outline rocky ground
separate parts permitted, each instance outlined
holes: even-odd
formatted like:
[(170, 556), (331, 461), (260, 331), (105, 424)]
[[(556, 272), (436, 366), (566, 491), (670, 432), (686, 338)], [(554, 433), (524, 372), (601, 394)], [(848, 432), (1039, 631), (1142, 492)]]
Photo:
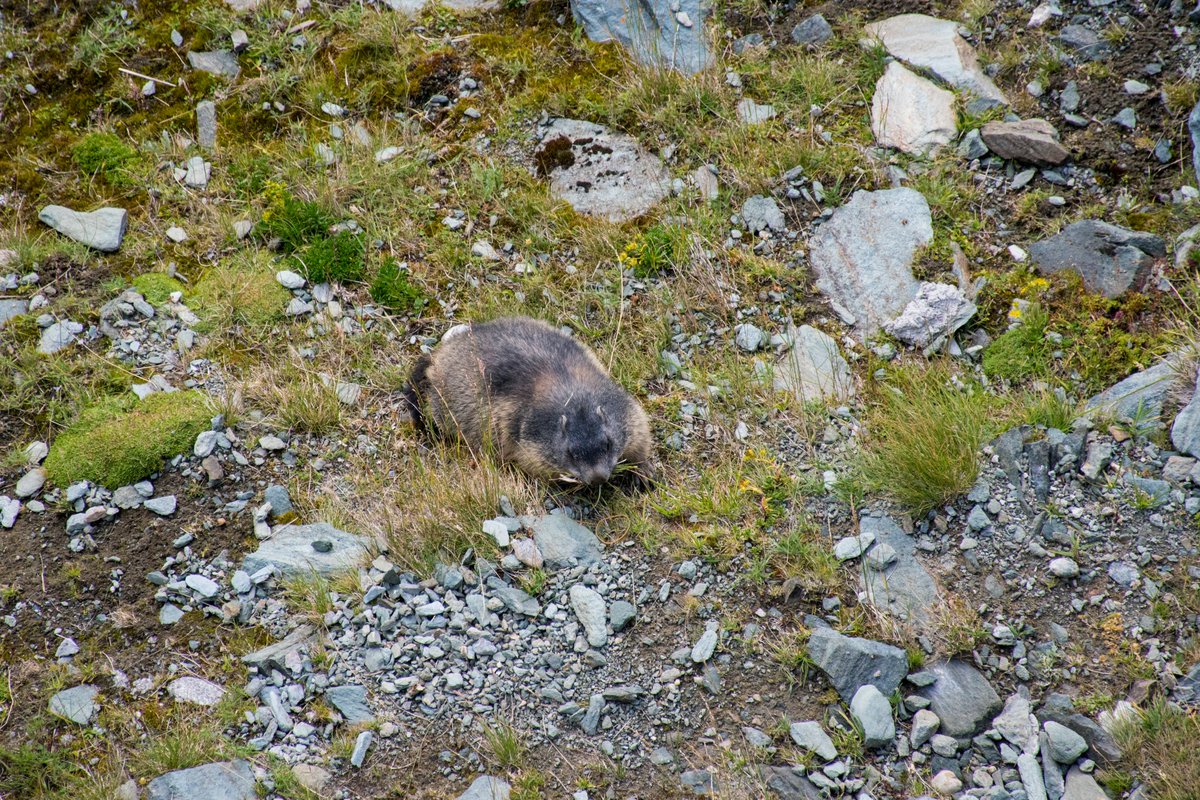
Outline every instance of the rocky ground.
[[(749, 798), (1200, 799), (1200, 392), (1196, 391), (1200, 321), (1200, 6), (1120, 0), (770, 3), (454, 3), (186, 2), (15, 4), (0, 11), (0, 524), (7, 567), (0, 579), (0, 798)], [(648, 409), (663, 470), (655, 487), (578, 491), (528, 480), (490, 457), (422, 439), (409, 425), (399, 397), (410, 363), (454, 325), (513, 312), (545, 318), (588, 343)]]

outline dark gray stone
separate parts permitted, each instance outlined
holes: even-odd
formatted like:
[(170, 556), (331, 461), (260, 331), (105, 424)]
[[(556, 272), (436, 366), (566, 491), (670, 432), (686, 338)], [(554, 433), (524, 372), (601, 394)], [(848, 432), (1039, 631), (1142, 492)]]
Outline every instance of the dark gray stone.
[(1029, 255), (1041, 273), (1047, 275), (1066, 270), (1074, 271), (1082, 277), (1084, 286), (1089, 292), (1098, 292), (1111, 299), (1119, 297), (1128, 291), (1142, 288), (1156, 260), (1166, 256), (1165, 241), (1152, 234), (1132, 231), (1097, 220), (1086, 220), (1070, 224), (1058, 234), (1029, 246)]
[(334, 706), (350, 724), (365, 723), (373, 722), (375, 718), (367, 703), (367, 693), (365, 687), (358, 685), (343, 685), (332, 687), (326, 690), (326, 698), (330, 704)]
[(950, 660), (936, 663), (925, 670), (937, 676), (932, 685), (921, 689), (919, 693), (930, 701), (930, 708), (941, 720), (940, 733), (958, 738), (970, 736), (990, 721), (1002, 707), (1001, 700), (986, 678), (970, 664), (959, 660)]
[(279, 517), (291, 512), (293, 508), (287, 488), (281, 485), (274, 484), (267, 487), (264, 493), (264, 500), (272, 506), (270, 512), (273, 517)]
[(886, 696), (891, 696), (907, 673), (907, 657), (904, 651), (896, 647), (879, 642), (855, 637), (848, 637), (830, 628), (818, 628), (811, 633), (808, 643), (808, 653), (815, 663), (828, 677), (831, 683), (844, 701), (849, 702), (861, 686), (871, 684)]
[(642, 64), (673, 69), (686, 74), (699, 72), (711, 64), (714, 58), (707, 44), (706, 21), (709, 5), (701, 0), (648, 0), (636, 3), (626, 3), (619, 0), (571, 0), (573, 16), (593, 42), (617, 41)]
[(1132, 422), (1136, 420), (1151, 422), (1159, 420), (1162, 416), (1164, 399), (1175, 377), (1175, 372), (1168, 362), (1160, 362), (1154, 366), (1132, 375), (1088, 400), (1085, 406), (1085, 414), (1111, 417), (1120, 422)]
[(907, 535), (890, 517), (863, 516), (860, 523), (860, 535), (869, 533), (875, 536), (875, 548), (890, 547), (897, 557), (885, 570), (869, 568), (860, 571), (861, 582), (872, 604), (899, 619), (923, 626), (930, 622), (930, 612), (941, 601), (936, 582), (916, 557), (914, 537)]
[(765, 766), (759, 768), (760, 776), (767, 788), (771, 790), (780, 800), (821, 800), (822, 796), (818, 788), (811, 783), (805, 776), (802, 768), (795, 768), (784, 766)]
[(791, 38), (796, 44), (812, 46), (818, 46), (823, 44), (833, 37), (834, 33), (827, 20), (820, 14), (814, 14), (796, 25), (791, 32)]
[(1064, 27), (1060, 32), (1058, 36), (1059, 41), (1066, 47), (1085, 60), (1090, 61), (1098, 60), (1107, 57), (1111, 46), (1096, 33), (1082, 25), (1076, 24), (1071, 24)]
[(211, 763), (193, 768), (173, 771), (152, 780), (147, 787), (147, 800), (196, 800), (200, 798), (207, 800), (256, 800), (257, 796), (253, 770), (249, 762), (242, 760)]
[(1087, 743), (1090, 751), (1089, 756), (1102, 765), (1116, 764), (1121, 759), (1121, 752), (1112, 736), (1093, 720), (1086, 716), (1075, 712), (1071, 698), (1061, 694), (1051, 694), (1037, 712), (1038, 717), (1044, 721), (1056, 721), (1082, 736)]

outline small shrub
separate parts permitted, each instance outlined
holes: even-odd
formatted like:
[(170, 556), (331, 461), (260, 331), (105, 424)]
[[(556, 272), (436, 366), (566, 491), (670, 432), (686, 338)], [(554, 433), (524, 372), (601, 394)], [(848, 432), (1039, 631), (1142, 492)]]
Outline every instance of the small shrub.
[(427, 302), (423, 292), (409, 281), (407, 272), (392, 260), (388, 260), (380, 268), (370, 286), (371, 297), (377, 303), (391, 311), (399, 313), (419, 311)]
[(256, 228), (257, 234), (264, 239), (278, 238), (283, 251), (289, 253), (296, 252), (311, 242), (327, 236), (329, 227), (335, 223), (333, 216), (318, 204), (296, 198), (280, 184), (268, 181), (264, 193), (268, 202), (261, 219)]
[(1000, 432), (1003, 426), (997, 418), (1001, 404), (975, 384), (955, 385), (949, 370), (942, 366), (934, 365), (924, 369), (906, 368), (893, 373), (891, 381), (880, 389), (878, 399), (868, 415), (869, 439), (864, 448), (862, 474), (868, 485), (887, 494), (920, 515), (964, 493), (974, 484), (978, 470), (978, 452), (983, 443)]
[(1040, 305), (1034, 304), (1023, 314), (1021, 323), (998, 337), (984, 350), (982, 362), (985, 371), (989, 376), (1015, 382), (1038, 378), (1044, 378), (1050, 374), (1052, 348), (1045, 336), (1049, 318)]
[(521, 732), (513, 725), (506, 721), (500, 721), (495, 724), (485, 727), (483, 732), (485, 741), (497, 764), (506, 769), (519, 767), (523, 762), (527, 749), (527, 745), (522, 736)]
[(212, 411), (206, 396), (196, 390), (170, 393), (157, 393), (137, 402), (122, 397), (105, 400), (84, 409), (77, 421), (55, 438), (45, 464), (49, 480), (62, 487), (84, 479), (109, 488), (124, 486), (145, 478), (161, 468), (165, 459), (190, 450), (197, 435), (208, 427)]
[(353, 234), (343, 231), (332, 237), (317, 239), (294, 254), (293, 259), (299, 272), (305, 276), (311, 283), (346, 282), (362, 280), (365, 270), (365, 251), (363, 242)]
[(618, 256), (618, 261), (623, 268), (632, 268), (636, 277), (643, 278), (655, 275), (665, 270), (677, 268), (686, 257), (687, 245), (686, 233), (680, 227), (663, 225), (655, 225), (633, 239)]
[(76, 144), (72, 151), (72, 157), (77, 167), (88, 175), (99, 175), (114, 186), (130, 185), (134, 182), (129, 170), (138, 160), (137, 150), (123, 142), (115, 135), (107, 133), (92, 133)]
[(132, 282), (133, 288), (143, 296), (151, 305), (158, 306), (167, 302), (171, 294), (175, 292), (182, 292), (185, 288), (180, 281), (166, 274), (157, 272), (149, 272), (135, 277)]

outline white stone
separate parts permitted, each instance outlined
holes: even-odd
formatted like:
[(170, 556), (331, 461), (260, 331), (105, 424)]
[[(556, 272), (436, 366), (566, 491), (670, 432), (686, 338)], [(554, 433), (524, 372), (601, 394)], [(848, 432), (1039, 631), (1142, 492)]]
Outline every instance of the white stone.
[(869, 42), (880, 41), (891, 55), (916, 67), (928, 69), (940, 79), (961, 90), (969, 92), (978, 97), (1007, 104), (1007, 98), (983, 72), (979, 67), (976, 52), (958, 33), (958, 22), (934, 18), (923, 14), (903, 14), (863, 26)]
[(931, 155), (952, 141), (957, 131), (957, 121), (954, 95), (904, 67), (899, 61), (892, 61), (876, 84), (871, 106), (872, 131), (878, 144), (915, 155)]

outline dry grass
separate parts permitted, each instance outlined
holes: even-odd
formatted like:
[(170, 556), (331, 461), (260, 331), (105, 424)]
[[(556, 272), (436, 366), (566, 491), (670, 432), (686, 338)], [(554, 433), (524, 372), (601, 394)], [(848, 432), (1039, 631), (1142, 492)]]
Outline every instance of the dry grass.
[(1186, 711), (1164, 700), (1158, 700), (1130, 718), (1119, 721), (1112, 732), (1124, 754), (1124, 763), (1132, 766), (1146, 783), (1150, 796), (1158, 800), (1195, 800), (1200, 782), (1200, 751), (1196, 746), (1200, 739), (1200, 711)]

